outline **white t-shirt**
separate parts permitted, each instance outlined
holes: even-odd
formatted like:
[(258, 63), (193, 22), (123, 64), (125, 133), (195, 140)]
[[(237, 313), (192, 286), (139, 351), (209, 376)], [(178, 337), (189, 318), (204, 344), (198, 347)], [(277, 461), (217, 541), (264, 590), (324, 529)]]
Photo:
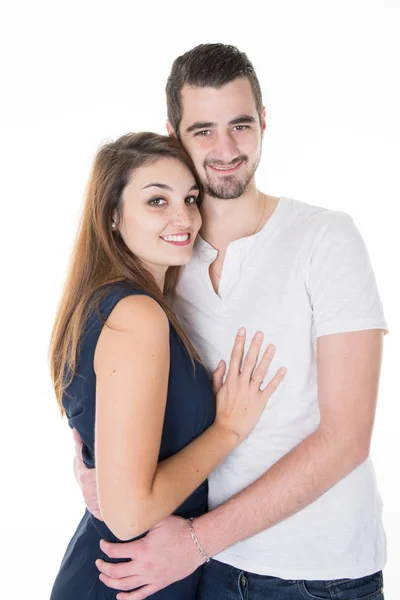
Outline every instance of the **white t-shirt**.
[[(238, 327), (246, 326), (249, 342), (257, 329), (264, 331), (265, 343), (275, 343), (277, 350), (270, 369), (270, 376), (283, 364), (288, 370), (285, 380), (270, 400), (258, 424), (248, 437), (209, 478), (209, 508), (213, 509), (249, 485), (315, 430), (320, 420), (317, 384), (316, 339), (321, 335), (369, 329), (387, 329), (374, 277), (363, 241), (351, 218), (344, 213), (331, 211), (282, 197), (275, 211), (261, 231), (252, 236), (234, 241), (227, 249), (218, 296), (214, 291), (207, 271), (217, 254), (216, 250), (200, 238), (196, 241), (193, 260), (185, 268), (178, 287), (174, 308), (206, 367), (212, 372), (222, 357), (227, 363)], [(381, 519), (381, 501), (376, 485), (372, 463), (370, 458), (309, 506), (274, 526), (228, 548), (214, 558), (246, 571), (289, 579), (328, 579), (361, 577), (383, 568), (386, 558), (386, 541)]]

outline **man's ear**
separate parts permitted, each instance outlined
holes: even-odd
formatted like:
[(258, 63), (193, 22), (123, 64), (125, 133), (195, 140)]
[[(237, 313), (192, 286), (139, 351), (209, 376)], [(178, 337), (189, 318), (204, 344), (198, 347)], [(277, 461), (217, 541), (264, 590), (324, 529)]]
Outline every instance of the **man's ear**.
[(173, 137), (177, 137), (177, 136), (169, 120), (167, 120), (166, 125), (167, 131), (169, 136)]
[(266, 128), (266, 111), (265, 107), (262, 108), (261, 118), (261, 122), (262, 136), (265, 132)]

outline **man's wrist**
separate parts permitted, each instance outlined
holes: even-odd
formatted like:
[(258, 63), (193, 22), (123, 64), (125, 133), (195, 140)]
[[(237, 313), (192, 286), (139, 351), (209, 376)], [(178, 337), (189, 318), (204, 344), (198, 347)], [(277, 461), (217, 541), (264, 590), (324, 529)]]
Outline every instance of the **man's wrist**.
[(195, 532), (193, 524), (194, 518), (190, 518), (188, 521), (190, 532), (194, 545), (195, 545), (198, 552), (201, 556), (203, 560), (206, 564), (210, 562), (210, 557), (206, 554), (199, 541)]
[(233, 543), (226, 539), (223, 534), (224, 528), (222, 521), (219, 514), (219, 507), (213, 511), (207, 513), (195, 519), (195, 530), (198, 541), (207, 557), (212, 557), (221, 552)]

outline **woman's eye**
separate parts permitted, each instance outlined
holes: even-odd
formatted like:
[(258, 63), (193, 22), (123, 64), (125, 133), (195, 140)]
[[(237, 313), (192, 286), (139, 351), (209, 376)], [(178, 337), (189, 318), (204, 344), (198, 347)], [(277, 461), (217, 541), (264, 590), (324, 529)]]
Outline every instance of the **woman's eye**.
[(187, 204), (197, 204), (199, 198), (196, 194), (196, 196), (191, 196), (187, 197), (185, 201), (186, 201)]
[(150, 200), (149, 203), (152, 206), (158, 206), (162, 205), (166, 203), (165, 199), (161, 198), (154, 198)]

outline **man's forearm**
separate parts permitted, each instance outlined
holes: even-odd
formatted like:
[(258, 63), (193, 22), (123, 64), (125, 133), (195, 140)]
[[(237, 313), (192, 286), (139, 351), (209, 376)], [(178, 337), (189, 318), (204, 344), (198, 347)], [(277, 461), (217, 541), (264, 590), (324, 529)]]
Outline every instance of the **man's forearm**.
[(196, 519), (195, 524), (196, 533), (205, 551), (212, 557), (240, 540), (246, 539), (274, 525), (296, 513), (316, 500), (324, 493), (368, 458), (368, 449), (365, 444), (352, 440), (341, 439), (331, 434), (317, 430), (276, 463), (256, 481), (241, 492), (210, 512)]

